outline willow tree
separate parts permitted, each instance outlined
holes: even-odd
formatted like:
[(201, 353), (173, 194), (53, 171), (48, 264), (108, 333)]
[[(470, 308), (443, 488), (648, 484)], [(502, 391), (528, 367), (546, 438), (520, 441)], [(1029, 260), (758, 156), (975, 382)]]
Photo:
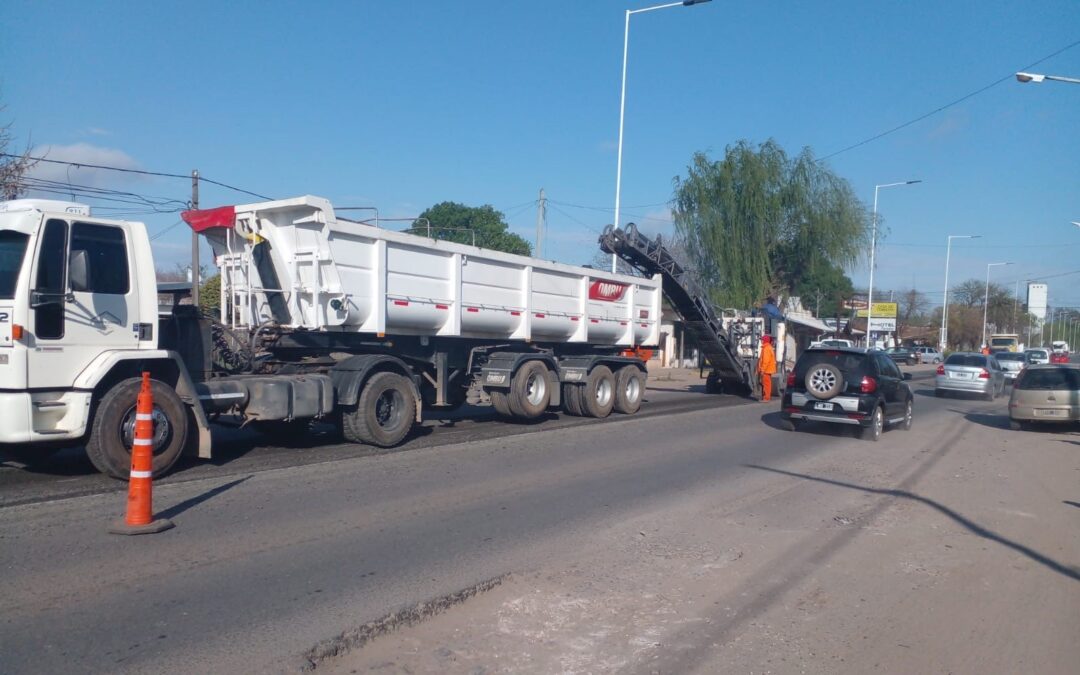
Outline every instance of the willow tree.
[(755, 147), (745, 140), (726, 148), (724, 158), (713, 162), (705, 153), (695, 153), (686, 177), (674, 178), (674, 223), (703, 282), (717, 303), (727, 306), (750, 307), (771, 293), (789, 292), (827, 268), (850, 269), (868, 247), (871, 217), (847, 181), (816, 160), (808, 147), (792, 158), (772, 139)]

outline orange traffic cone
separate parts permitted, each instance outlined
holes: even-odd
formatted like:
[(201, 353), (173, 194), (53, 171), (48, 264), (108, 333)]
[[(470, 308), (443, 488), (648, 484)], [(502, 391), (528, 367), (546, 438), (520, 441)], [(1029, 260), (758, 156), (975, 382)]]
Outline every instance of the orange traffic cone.
[(154, 426), (152, 414), (153, 403), (149, 372), (143, 372), (142, 387), (137, 399), (136, 418), (134, 429), (126, 517), (109, 528), (109, 533), (130, 535), (156, 533), (172, 528), (174, 524), (168, 519), (154, 519), (152, 509), (152, 471)]

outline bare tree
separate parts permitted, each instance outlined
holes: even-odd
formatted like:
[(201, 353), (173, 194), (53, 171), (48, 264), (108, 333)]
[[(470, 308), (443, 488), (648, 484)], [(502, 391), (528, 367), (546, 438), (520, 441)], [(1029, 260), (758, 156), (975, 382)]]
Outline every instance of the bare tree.
[[(25, 191), (22, 182), (22, 177), (36, 164), (36, 160), (32, 159), (30, 154), (31, 150), (29, 145), (20, 153), (16, 153), (9, 150), (13, 143), (12, 122), (0, 127), (0, 199), (15, 199)], [(0, 113), (6, 110), (6, 106), (0, 105)]]

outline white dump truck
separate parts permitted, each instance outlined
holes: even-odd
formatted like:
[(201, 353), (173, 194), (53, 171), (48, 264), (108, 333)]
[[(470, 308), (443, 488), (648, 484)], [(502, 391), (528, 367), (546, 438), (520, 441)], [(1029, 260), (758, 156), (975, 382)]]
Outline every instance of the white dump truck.
[(221, 275), (220, 316), (211, 317), (180, 301), (161, 313), (151, 243), (143, 223), (98, 219), (85, 205), (45, 200), (0, 202), (0, 445), (23, 456), (67, 445), (84, 445), (95, 468), (117, 478), (127, 478), (139, 373), (151, 371), (155, 405), (154, 472), (166, 473), (184, 451), (211, 457), (210, 422), (222, 415), (261, 427), (278, 437), (305, 433), (314, 419), (333, 422), (348, 440), (386, 448), (401, 443), (427, 408), (450, 408), (466, 403), (492, 405), (500, 415), (529, 420), (553, 409), (591, 418), (638, 411), (647, 383), (642, 350), (659, 342), (662, 279), (625, 276), (397, 232), (340, 218), (326, 199), (305, 197), (187, 212), (183, 219), (210, 242)]

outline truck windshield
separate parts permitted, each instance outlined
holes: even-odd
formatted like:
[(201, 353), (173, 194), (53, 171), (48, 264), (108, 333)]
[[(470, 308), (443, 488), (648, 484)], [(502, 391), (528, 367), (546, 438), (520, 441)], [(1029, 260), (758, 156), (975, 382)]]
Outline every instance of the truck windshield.
[(0, 299), (13, 299), (15, 287), (25, 254), (29, 235), (9, 230), (0, 230)]

